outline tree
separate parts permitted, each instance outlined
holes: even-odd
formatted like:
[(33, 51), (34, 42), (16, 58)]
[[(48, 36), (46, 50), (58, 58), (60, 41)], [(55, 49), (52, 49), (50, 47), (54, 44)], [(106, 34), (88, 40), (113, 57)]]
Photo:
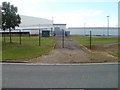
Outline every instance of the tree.
[(20, 14), (17, 14), (18, 9), (16, 9), (18, 8), (13, 5), (10, 5), (10, 2), (6, 3), (8, 2), (3, 2), (2, 5), (2, 29), (4, 30), (9, 29), (10, 37), (10, 43), (12, 43), (11, 33), (11, 29), (15, 29), (16, 26), (20, 27), (19, 26), (20, 22), (21, 24), (21, 19), (19, 15)]
[(2, 27), (2, 16), (1, 5), (0, 8), (0, 30)]

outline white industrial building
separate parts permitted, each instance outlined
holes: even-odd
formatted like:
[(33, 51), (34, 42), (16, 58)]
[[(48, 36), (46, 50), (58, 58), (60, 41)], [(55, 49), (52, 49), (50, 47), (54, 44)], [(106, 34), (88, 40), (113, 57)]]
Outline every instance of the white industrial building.
[(55, 36), (63, 36), (63, 33), (65, 35), (64, 31), (66, 31), (66, 24), (53, 24), (54, 37)]
[[(41, 18), (33, 17), (29, 16), (25, 16), (21, 15), (21, 19), (22, 23), (20, 25), (19, 29), (22, 29), (22, 31), (26, 31), (24, 30), (30, 31), (30, 34), (38, 34), (39, 33), (38, 30), (31, 30), (34, 29), (40, 29), (42, 31), (50, 31), (51, 33), (49, 34), (53, 35), (52, 34), (56, 36), (62, 36), (63, 32), (62, 34), (62, 30), (66, 31), (66, 24), (53, 24), (52, 20)], [(67, 34), (71, 34), (68, 32), (67, 30)]]
[[(21, 29), (24, 33), (24, 31), (29, 31), (31, 35), (32, 34), (38, 34), (38, 32), (39, 34), (38, 29), (43, 30), (51, 30), (52, 26), (52, 20), (41, 18), (29, 16), (20, 15), (21, 19), (22, 23), (21, 21), (20, 27), (17, 27), (17, 29)], [(35, 31), (35, 29), (36, 29), (36, 30)]]
[[(14, 29), (12, 32), (19, 32), (20, 29), (22, 33), (23, 32), (30, 32), (30, 34), (37, 35), (39, 34), (39, 28), (42, 34), (42, 31), (50, 31), (50, 35), (61, 36), (63, 35), (62, 30), (66, 31), (66, 24), (53, 24), (52, 20), (41, 18), (29, 16), (20, 15), (21, 19), (21, 23), (18, 28), (17, 26), (15, 31)], [(7, 29), (6, 32), (9, 32)], [(67, 33), (69, 33), (68, 31)]]

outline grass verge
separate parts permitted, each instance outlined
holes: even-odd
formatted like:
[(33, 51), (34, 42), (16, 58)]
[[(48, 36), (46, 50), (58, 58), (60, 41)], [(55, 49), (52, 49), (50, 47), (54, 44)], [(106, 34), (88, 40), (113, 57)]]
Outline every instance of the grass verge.
[(41, 38), (41, 46), (39, 46), (38, 37), (22, 37), (22, 43), (20, 46), (19, 41), (19, 37), (12, 37), (12, 39), (13, 43), (11, 45), (9, 42), (9, 37), (6, 37), (6, 41), (5, 44), (2, 40), (2, 60), (25, 60), (29, 58), (30, 58), (44, 54), (47, 54), (51, 49), (55, 41), (53, 39), (49, 38)]
[[(105, 62), (117, 62), (118, 60), (118, 56), (119, 58), (120, 53), (118, 53), (118, 45), (120, 44), (113, 44), (112, 46), (112, 43), (114, 43), (118, 42), (118, 38), (116, 37), (117, 38), (113, 37), (115, 38), (111, 37), (108, 37), (110, 38), (106, 37), (100, 36), (102, 37), (98, 36), (100, 37), (92, 37), (92, 47), (90, 55), (91, 59), (96, 60), (103, 60)], [(73, 38), (72, 39), (88, 48), (89, 50), (90, 44), (89, 46), (90, 42), (90, 38), (88, 36), (84, 36), (74, 35), (69, 37)]]
[[(118, 38), (108, 38), (103, 36), (99, 37), (101, 36), (97, 37), (92, 37), (92, 44), (112, 44), (110, 43), (118, 42)], [(90, 38), (87, 36), (71, 35), (73, 36), (70, 36), (71, 38), (83, 45), (89, 45), (90, 43)]]

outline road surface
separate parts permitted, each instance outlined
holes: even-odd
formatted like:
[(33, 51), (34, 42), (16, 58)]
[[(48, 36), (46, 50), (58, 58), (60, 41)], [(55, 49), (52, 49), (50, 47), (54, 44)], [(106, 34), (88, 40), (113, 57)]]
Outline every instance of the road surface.
[(22, 64), (3, 64), (2, 71), (3, 69), (2, 75), (3, 83), (3, 88), (117, 88), (118, 86), (118, 65), (116, 64), (91, 64), (73, 65), (44, 65)]

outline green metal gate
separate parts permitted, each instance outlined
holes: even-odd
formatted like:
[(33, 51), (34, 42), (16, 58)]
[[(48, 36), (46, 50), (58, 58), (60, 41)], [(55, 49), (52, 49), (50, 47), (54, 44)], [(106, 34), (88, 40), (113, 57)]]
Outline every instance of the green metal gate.
[(42, 37), (50, 37), (50, 31), (42, 31)]

